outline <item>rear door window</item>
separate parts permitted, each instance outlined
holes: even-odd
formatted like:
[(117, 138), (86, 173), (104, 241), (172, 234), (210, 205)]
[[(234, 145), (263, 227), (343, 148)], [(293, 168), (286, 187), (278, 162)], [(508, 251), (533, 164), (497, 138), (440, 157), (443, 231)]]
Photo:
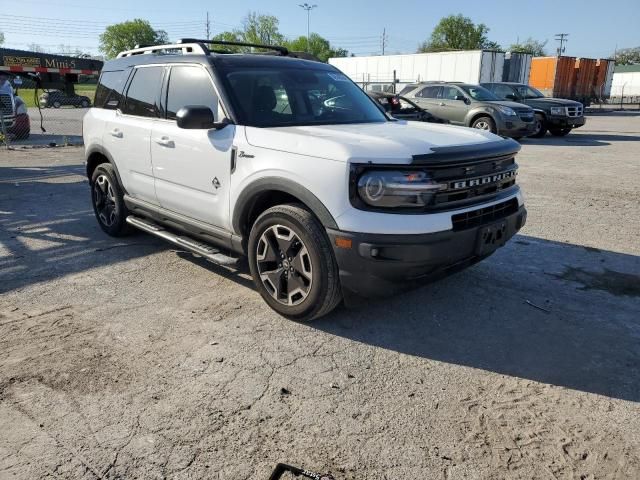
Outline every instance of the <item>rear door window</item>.
[(439, 91), (441, 87), (439, 86), (428, 86), (419, 91), (416, 95), (416, 97), (423, 98), (437, 98), (438, 94)]
[(160, 108), (159, 103), (161, 83), (164, 67), (139, 67), (135, 71), (128, 89), (123, 110), (123, 113), (131, 115), (146, 117), (159, 117)]
[(217, 121), (219, 117), (218, 107), (219, 103), (210, 75), (203, 68), (196, 66), (188, 66), (175, 66), (171, 67), (168, 85), (166, 107), (167, 115), (167, 119), (175, 119), (177, 111), (186, 106), (203, 106), (211, 108)]
[(102, 71), (96, 90), (94, 105), (99, 108), (114, 109), (119, 107), (122, 100), (122, 92), (127, 75), (125, 71), (119, 70), (121, 71)]

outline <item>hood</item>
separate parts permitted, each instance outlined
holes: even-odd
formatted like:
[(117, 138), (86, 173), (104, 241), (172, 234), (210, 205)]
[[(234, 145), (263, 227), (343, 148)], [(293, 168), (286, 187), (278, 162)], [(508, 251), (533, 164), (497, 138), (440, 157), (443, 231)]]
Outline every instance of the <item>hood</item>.
[(515, 110), (529, 110), (532, 108), (529, 106), (524, 104), (506, 100), (501, 100), (497, 101), (488, 101), (482, 102), (492, 105), (499, 105), (509, 107)]
[(562, 107), (575, 106), (583, 106), (580, 102), (575, 101), (566, 99), (552, 98), (545, 97), (541, 98), (534, 98), (526, 100), (527, 104), (531, 106), (547, 107), (558, 106)]
[(414, 155), (423, 155), (432, 153), (434, 148), (443, 147), (479, 145), (503, 140), (502, 138), (488, 132), (470, 128), (420, 122), (399, 121), (393, 122), (339, 125), (280, 127), (267, 128), (245, 127), (247, 142), (257, 147), (332, 160), (357, 163), (368, 162), (384, 164), (407, 164), (411, 162)]

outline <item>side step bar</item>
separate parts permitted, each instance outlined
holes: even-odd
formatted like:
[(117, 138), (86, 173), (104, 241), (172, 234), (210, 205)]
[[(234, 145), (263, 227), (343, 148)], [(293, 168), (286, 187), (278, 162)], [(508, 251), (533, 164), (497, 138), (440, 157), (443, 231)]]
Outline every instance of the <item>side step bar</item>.
[(216, 248), (200, 242), (188, 237), (175, 234), (161, 226), (148, 220), (130, 215), (126, 219), (127, 223), (145, 232), (161, 238), (173, 244), (205, 258), (219, 265), (228, 266), (236, 266), (240, 258), (231, 257), (226, 255)]

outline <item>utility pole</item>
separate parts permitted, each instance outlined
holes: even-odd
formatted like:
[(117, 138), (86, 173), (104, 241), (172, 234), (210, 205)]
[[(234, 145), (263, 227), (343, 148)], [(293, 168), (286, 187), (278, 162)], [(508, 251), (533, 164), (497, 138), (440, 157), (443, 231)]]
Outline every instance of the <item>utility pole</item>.
[(309, 49), (310, 35), (310, 13), (314, 8), (318, 8), (316, 4), (311, 5), (307, 3), (303, 3), (305, 4), (299, 4), (299, 6), (305, 10), (306, 10), (307, 14), (307, 53)]
[(560, 42), (560, 45), (557, 51), (558, 56), (560, 56), (564, 53), (566, 49), (564, 46), (565, 42), (568, 42), (568, 38), (566, 38), (570, 35), (566, 33), (555, 34), (555, 39)]
[(386, 30), (386, 26), (384, 29), (383, 27), (382, 42), (382, 46), (381, 44), (382, 49), (382, 53), (383, 57), (385, 55), (385, 51), (387, 39)]
[(206, 17), (206, 39), (209, 40), (210, 38), (210, 26), (209, 13), (207, 10)]

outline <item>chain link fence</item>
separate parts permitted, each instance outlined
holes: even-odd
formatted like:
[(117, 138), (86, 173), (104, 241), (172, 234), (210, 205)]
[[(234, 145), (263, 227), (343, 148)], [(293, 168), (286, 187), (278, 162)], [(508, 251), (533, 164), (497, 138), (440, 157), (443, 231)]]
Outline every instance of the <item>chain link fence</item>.
[(11, 148), (23, 148), (51, 146), (82, 145), (82, 120), (84, 115), (93, 103), (96, 85), (89, 83), (74, 84), (74, 95), (60, 90), (43, 90), (27, 84), (17, 90), (15, 95), (0, 94), (0, 146)]

